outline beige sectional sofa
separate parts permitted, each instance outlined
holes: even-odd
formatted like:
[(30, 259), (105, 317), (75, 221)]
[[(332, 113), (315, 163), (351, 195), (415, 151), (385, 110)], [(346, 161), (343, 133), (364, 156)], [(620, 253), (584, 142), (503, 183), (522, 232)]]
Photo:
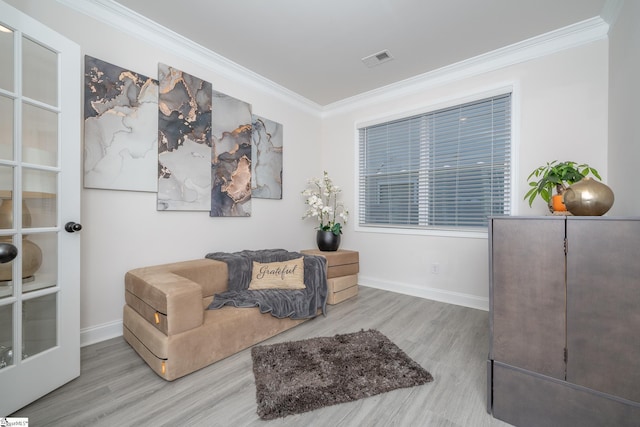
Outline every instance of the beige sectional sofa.
[(306, 319), (277, 318), (268, 313), (261, 313), (259, 307), (245, 308), (226, 306), (216, 310), (207, 310), (214, 294), (226, 291), (228, 284), (228, 268), (225, 262), (208, 259), (199, 259), (130, 270), (125, 276), (125, 304), (123, 315), (123, 334), (125, 339), (159, 376), (169, 381), (176, 379), (224, 358), (304, 322)]

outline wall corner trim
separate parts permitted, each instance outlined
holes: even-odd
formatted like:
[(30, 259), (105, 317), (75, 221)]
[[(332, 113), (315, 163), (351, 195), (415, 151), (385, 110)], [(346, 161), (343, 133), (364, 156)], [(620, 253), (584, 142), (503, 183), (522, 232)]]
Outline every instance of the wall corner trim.
[(602, 19), (608, 24), (610, 28), (614, 26), (620, 13), (623, 6), (624, 0), (607, 0), (603, 6), (601, 13)]

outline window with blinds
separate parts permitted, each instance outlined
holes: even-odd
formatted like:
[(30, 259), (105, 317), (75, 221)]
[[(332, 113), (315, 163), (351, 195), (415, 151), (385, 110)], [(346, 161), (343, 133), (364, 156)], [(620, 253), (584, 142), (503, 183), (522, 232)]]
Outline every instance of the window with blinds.
[(511, 93), (410, 117), (370, 126), (359, 129), (359, 226), (380, 227), (466, 229), (486, 227), (488, 216), (508, 215), (510, 211), (511, 177)]

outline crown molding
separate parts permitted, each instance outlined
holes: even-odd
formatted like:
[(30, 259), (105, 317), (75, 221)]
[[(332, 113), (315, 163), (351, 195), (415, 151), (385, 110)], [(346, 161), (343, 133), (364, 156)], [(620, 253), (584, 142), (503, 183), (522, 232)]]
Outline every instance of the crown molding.
[(407, 79), (324, 106), (322, 114), (323, 118), (347, 112), (373, 104), (409, 95), (421, 91), (475, 76), (527, 61), (606, 38), (609, 26), (601, 17), (594, 17), (566, 27), (556, 30), (480, 55)]
[(322, 106), (202, 46), (111, 0), (56, 0), (61, 4), (148, 43), (214, 71), (228, 79), (269, 94), (306, 112), (324, 118), (351, 111), (375, 103), (390, 100), (496, 70), (606, 38), (611, 24), (616, 19), (624, 0), (608, 0), (603, 7), (602, 16), (589, 19), (474, 57), (413, 77), (326, 105)]
[(212, 70), (230, 80), (266, 93), (305, 111), (318, 116), (322, 110), (321, 106), (234, 62), (139, 14), (111, 0), (56, 0), (67, 7), (157, 47)]

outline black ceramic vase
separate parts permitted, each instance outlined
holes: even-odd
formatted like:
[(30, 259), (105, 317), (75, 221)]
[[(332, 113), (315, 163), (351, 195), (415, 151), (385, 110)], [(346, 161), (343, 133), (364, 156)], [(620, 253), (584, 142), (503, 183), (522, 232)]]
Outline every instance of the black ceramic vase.
[(316, 238), (318, 249), (321, 251), (337, 251), (339, 247), (340, 243), (340, 235), (335, 235), (332, 231), (328, 231), (318, 230)]

